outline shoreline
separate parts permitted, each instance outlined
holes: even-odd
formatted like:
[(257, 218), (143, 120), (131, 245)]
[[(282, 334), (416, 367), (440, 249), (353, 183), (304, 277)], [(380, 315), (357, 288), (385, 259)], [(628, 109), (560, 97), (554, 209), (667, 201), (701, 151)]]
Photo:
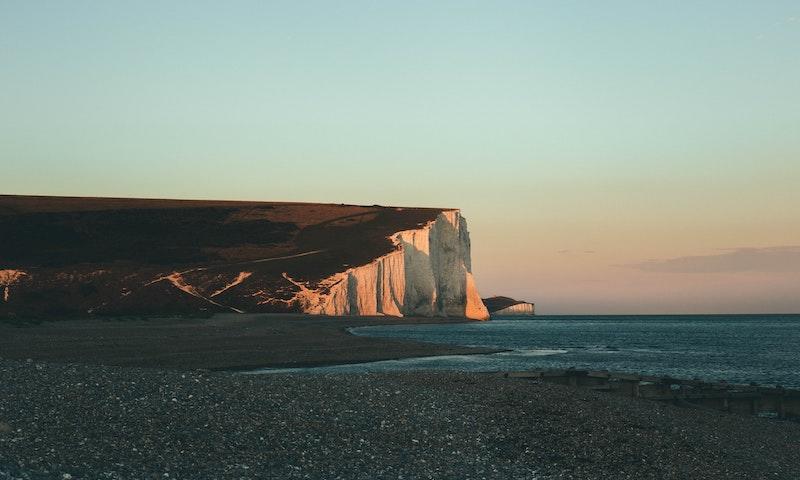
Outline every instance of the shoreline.
[(266, 368), (307, 368), (431, 356), (496, 353), (502, 350), (353, 335), (348, 329), (362, 326), (462, 323), (474, 321), (462, 318), (416, 317), (337, 317), (296, 314), (218, 314), (208, 318), (173, 318), (153, 317), (145, 319), (92, 318), (45, 321), (35, 324), (19, 325), (0, 322), (0, 358), (82, 364), (189, 370), (238, 371)]
[[(413, 371), (382, 373), (243, 374), (231, 368), (258, 357), (284, 369), (327, 360), (363, 362), (454, 354), (484, 354), (492, 351), (422, 342), (399, 341), (353, 335), (347, 329), (370, 325), (460, 323), (464, 319), (234, 315), (202, 319), (153, 319), (138, 322), (85, 320), (24, 327), (0, 327), (0, 479), (160, 478), (179, 479), (329, 478), (569, 479), (800, 478), (800, 423), (680, 407), (666, 403), (498, 373), (445, 371)], [(222, 364), (229, 368), (212, 370), (207, 367)]]
[[(209, 369), (207, 371), (253, 374), (257, 374), (257, 370), (266, 370), (270, 369), (283, 370), (301, 370), (312, 368), (342, 367), (363, 365), (380, 362), (408, 360), (422, 358), (432, 358), (456, 355), (462, 356), (483, 355), (490, 355), (498, 353), (503, 353), (513, 351), (509, 349), (480, 349), (477, 347), (456, 347), (459, 348), (468, 348), (482, 351), (469, 351), (449, 353), (439, 353), (431, 355), (417, 356), (400, 356), (354, 362), (345, 361), (342, 363), (314, 363), (300, 364), (294, 363), (290, 366), (245, 366), (229, 368)], [(426, 343), (434, 345), (439, 345), (433, 342), (416, 342), (419, 343)], [(490, 372), (479, 372), (482, 373), (492, 373)]]

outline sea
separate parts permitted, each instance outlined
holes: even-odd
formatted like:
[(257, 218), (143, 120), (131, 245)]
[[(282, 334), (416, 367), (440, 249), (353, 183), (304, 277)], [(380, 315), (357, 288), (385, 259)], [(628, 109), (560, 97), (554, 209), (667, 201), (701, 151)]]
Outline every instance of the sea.
[(736, 383), (800, 388), (800, 315), (604, 315), (556, 316), (543, 315), (527, 317), (495, 317), (491, 321), (447, 324), (373, 326), (350, 329), (353, 335), (399, 339), (504, 350), (500, 353), (427, 357), (300, 369), (260, 369), (259, 373), (294, 372), (298, 373), (377, 372), (420, 370), (451, 370), (491, 372), (549, 368), (569, 368), (603, 370)]

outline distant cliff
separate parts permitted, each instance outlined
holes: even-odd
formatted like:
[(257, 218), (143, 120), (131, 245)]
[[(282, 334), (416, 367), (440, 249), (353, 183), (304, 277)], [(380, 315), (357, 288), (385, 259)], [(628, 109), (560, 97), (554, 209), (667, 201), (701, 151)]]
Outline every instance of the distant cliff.
[(246, 312), (298, 312), (337, 315), (453, 316), (485, 320), (489, 315), (478, 293), (471, 272), (469, 235), (465, 219), (455, 209), (405, 208), (322, 204), (0, 196), (0, 316), (41, 316), (65, 314), (166, 314), (211, 311)]
[(483, 299), (483, 302), (491, 315), (535, 315), (535, 307), (534, 303), (527, 302), (513, 299), (513, 298), (501, 296), (496, 296)]

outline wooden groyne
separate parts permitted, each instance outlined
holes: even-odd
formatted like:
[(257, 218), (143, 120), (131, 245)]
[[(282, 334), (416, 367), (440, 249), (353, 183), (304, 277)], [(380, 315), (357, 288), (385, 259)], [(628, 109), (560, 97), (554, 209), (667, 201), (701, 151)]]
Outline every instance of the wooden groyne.
[(749, 385), (730, 384), (723, 382), (715, 383), (698, 380), (685, 380), (666, 377), (572, 369), (545, 369), (539, 370), (511, 372), (504, 373), (504, 377), (522, 379), (587, 388), (598, 391), (662, 402), (666, 402), (685, 407), (716, 410), (739, 414), (800, 421), (800, 390), (787, 389), (780, 387), (766, 387), (753, 384)]

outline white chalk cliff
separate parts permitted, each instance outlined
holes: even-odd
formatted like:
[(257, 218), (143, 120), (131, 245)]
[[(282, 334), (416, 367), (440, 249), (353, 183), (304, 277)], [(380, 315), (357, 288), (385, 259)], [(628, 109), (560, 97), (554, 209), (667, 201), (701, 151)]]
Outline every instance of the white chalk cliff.
[(0, 271), (0, 316), (43, 317), (51, 315), (162, 315), (228, 312), (255, 313), (300, 313), (341, 315), (442, 316), (488, 320), (486, 303), (479, 297), (471, 271), (470, 240), (466, 222), (455, 209), (284, 202), (254, 202), (10, 196), (0, 195), (0, 228), (4, 242)]
[(497, 311), (492, 312), (492, 315), (535, 315), (535, 306), (533, 303), (521, 302), (522, 303), (515, 304)]
[(283, 276), (300, 289), (292, 301), (305, 313), (335, 315), (449, 316), (483, 320), (487, 320), (490, 316), (477, 291), (471, 270), (470, 240), (466, 222), (457, 209), (441, 212), (436, 219), (417, 229), (401, 231), (391, 236), (396, 249), (366, 265), (355, 267), (334, 275), (313, 286), (309, 286), (294, 280), (287, 273)]

